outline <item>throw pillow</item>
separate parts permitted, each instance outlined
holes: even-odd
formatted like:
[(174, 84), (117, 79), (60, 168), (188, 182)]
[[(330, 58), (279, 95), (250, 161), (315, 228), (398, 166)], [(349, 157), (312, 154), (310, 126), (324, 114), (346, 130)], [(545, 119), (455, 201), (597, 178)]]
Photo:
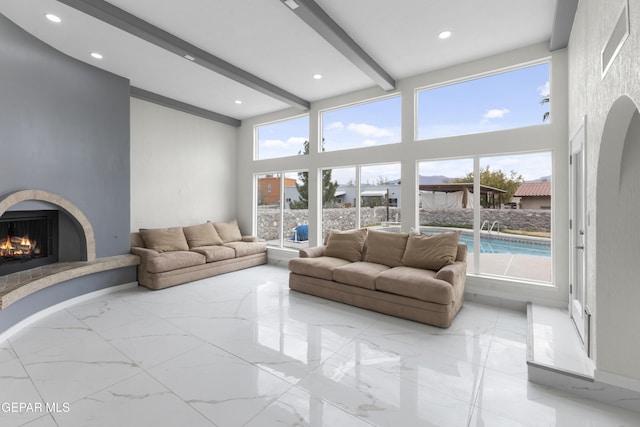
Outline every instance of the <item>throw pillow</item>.
[(374, 263), (385, 265), (391, 267), (402, 266), (402, 260), (407, 242), (408, 233), (394, 233), (382, 231), (369, 230), (365, 243), (366, 251), (364, 261)]
[(242, 236), (236, 219), (228, 223), (218, 222), (214, 222), (213, 224), (219, 236), (225, 244), (226, 243), (240, 241), (242, 240)]
[(351, 262), (356, 262), (362, 260), (362, 253), (367, 233), (367, 230), (363, 229), (358, 230), (340, 231), (332, 231), (328, 237), (327, 244), (325, 251), (325, 256), (344, 259)]
[(163, 252), (189, 250), (189, 246), (185, 237), (182, 227), (173, 227), (171, 228), (145, 229), (140, 229), (141, 236), (144, 241), (146, 248), (155, 250), (159, 252)]
[(183, 227), (183, 231), (190, 248), (206, 246), (218, 246), (224, 243), (222, 239), (221, 239), (212, 223), (205, 223), (203, 224), (187, 227)]
[(451, 264), (455, 261), (457, 252), (457, 246), (459, 241), (460, 231), (454, 232), (431, 235), (410, 235), (408, 238), (405, 252), (401, 262), (405, 265), (412, 267), (437, 271), (444, 266)]

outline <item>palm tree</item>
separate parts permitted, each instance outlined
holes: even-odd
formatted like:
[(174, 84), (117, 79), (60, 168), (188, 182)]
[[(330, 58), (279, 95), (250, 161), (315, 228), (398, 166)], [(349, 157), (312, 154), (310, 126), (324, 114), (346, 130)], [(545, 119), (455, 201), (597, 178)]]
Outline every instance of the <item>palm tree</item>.
[[(546, 103), (550, 103), (550, 97), (551, 96), (547, 95), (540, 101), (540, 104), (543, 105)], [(548, 118), (549, 120), (550, 113), (549, 111), (548, 111), (544, 113), (543, 118), (543, 122), (545, 122)]]

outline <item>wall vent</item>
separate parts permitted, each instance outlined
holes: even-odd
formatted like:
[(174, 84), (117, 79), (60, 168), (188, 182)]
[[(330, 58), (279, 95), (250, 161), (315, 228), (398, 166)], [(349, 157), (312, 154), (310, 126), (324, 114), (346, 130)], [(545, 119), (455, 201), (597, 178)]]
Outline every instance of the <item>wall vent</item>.
[(603, 80), (606, 75), (615, 58), (621, 49), (624, 43), (627, 39), (630, 33), (629, 26), (629, 9), (628, 0), (624, 0), (624, 5), (608, 40), (601, 52), (602, 78)]

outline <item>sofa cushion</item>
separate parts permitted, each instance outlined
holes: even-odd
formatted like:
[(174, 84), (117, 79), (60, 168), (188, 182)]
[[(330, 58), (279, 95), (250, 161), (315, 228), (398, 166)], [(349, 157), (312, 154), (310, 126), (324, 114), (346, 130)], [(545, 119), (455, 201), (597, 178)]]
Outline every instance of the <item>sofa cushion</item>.
[(381, 264), (366, 262), (355, 262), (343, 266), (337, 267), (333, 270), (333, 280), (337, 282), (353, 286), (374, 290), (376, 289), (375, 284), (376, 277), (382, 272), (389, 269), (389, 267)]
[(223, 245), (236, 251), (234, 256), (239, 257), (262, 253), (266, 251), (267, 246), (266, 242), (230, 242)]
[(183, 227), (183, 231), (188, 244), (190, 248), (209, 246), (222, 245), (224, 242), (219, 236), (215, 228), (212, 223), (206, 223), (188, 227)]
[(365, 244), (366, 249), (364, 259), (367, 262), (380, 264), (391, 267), (401, 266), (404, 253), (408, 237), (408, 233), (394, 233), (382, 231), (369, 230), (367, 236)]
[(430, 235), (409, 235), (405, 251), (401, 262), (406, 266), (424, 269), (434, 270), (438, 270), (446, 265), (452, 264), (456, 258), (460, 231)]
[(173, 251), (159, 254), (159, 255), (150, 259), (147, 264), (147, 271), (151, 273), (158, 273), (190, 267), (204, 264), (206, 263), (205, 256), (198, 253), (187, 251)]
[(173, 228), (141, 229), (140, 232), (146, 248), (155, 250), (159, 252), (178, 251), (188, 251), (189, 247), (183, 231), (182, 227), (171, 227)]
[(361, 261), (364, 244), (366, 238), (367, 230), (363, 229), (356, 229), (358, 230), (338, 231), (332, 231), (329, 235), (325, 251), (325, 256), (344, 259), (352, 262)]
[(224, 243), (235, 242), (242, 240), (242, 236), (236, 219), (232, 221), (227, 223), (221, 222), (214, 222), (213, 224), (218, 234)]
[(203, 246), (191, 249), (191, 251), (204, 255), (207, 263), (212, 262), (235, 258), (236, 254), (235, 250), (231, 248), (223, 246), (219, 246)]
[(436, 272), (429, 270), (401, 266), (390, 269), (383, 272), (375, 279), (375, 284), (376, 290), (417, 299), (419, 300), (441, 304), (450, 304), (454, 301), (455, 295), (454, 287), (450, 284), (442, 280), (435, 278)]
[(290, 260), (288, 266), (290, 271), (297, 274), (307, 276), (314, 277), (331, 281), (333, 278), (333, 270), (338, 267), (349, 264), (349, 261), (339, 258), (324, 256), (323, 257), (311, 258), (295, 258)]

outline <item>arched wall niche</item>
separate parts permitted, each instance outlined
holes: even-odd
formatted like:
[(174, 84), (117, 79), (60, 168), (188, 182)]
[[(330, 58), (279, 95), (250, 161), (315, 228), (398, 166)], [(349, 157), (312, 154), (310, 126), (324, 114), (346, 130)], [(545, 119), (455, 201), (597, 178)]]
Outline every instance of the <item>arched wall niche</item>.
[(49, 203), (58, 207), (67, 214), (81, 232), (82, 233), (83, 243), (86, 246), (85, 257), (82, 261), (93, 261), (96, 257), (96, 249), (94, 231), (88, 219), (80, 209), (67, 199), (59, 195), (49, 192), (41, 190), (21, 190), (5, 196), (0, 199), (0, 217), (12, 207), (20, 203), (28, 201), (40, 201)]
[(596, 246), (595, 250), (596, 290), (596, 362), (598, 370), (623, 378), (640, 379), (637, 363), (640, 357), (640, 312), (637, 308), (640, 300), (640, 241), (637, 230), (640, 225), (640, 151), (640, 114), (636, 103), (627, 96), (621, 96), (611, 107), (604, 126), (599, 152), (596, 185)]

